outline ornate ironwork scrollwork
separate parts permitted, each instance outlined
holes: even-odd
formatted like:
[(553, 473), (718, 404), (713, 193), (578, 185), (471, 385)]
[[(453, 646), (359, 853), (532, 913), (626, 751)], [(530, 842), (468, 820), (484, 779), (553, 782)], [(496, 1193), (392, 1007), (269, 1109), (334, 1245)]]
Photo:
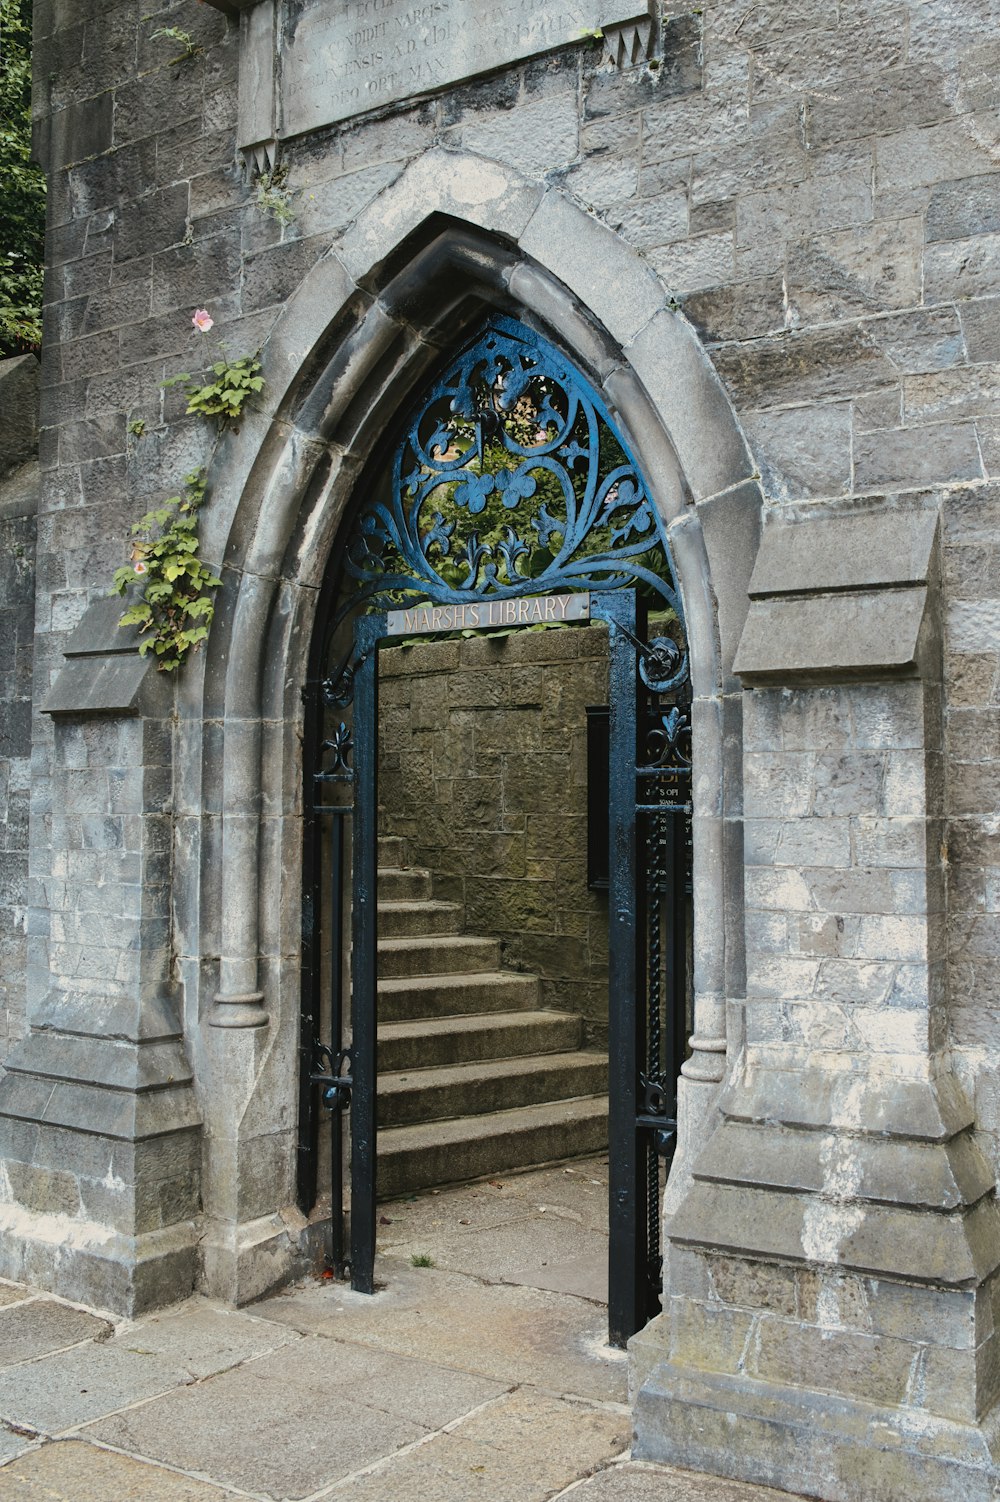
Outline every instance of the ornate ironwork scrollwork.
[(313, 1056), (310, 1080), (321, 1087), (321, 1097), (324, 1107), (331, 1112), (349, 1110), (353, 1083), (353, 1063), (352, 1052), (349, 1048), (340, 1050), (336, 1055), (327, 1045), (315, 1041), (313, 1048)]
[(655, 722), (646, 732), (646, 768), (662, 770), (667, 773), (689, 771), (691, 767), (690, 742), (691, 729), (690, 712), (680, 706), (675, 705), (659, 713)]
[[(597, 394), (560, 353), (528, 328), (498, 316), (439, 379), (412, 420), (396, 451), (391, 486), (361, 512), (348, 545), (344, 568), (356, 584), (350, 605), (368, 600), (384, 606), (416, 598), (454, 604), (483, 597), (514, 597), (549, 591), (644, 586), (681, 615), (652, 501), (640, 471)], [(661, 680), (670, 650), (664, 647), (653, 668)]]
[(330, 708), (345, 709), (353, 702), (356, 665), (345, 659), (321, 684), (320, 690), (323, 703)]
[(671, 637), (659, 636), (643, 647), (639, 654), (639, 675), (645, 685), (652, 693), (661, 695), (672, 691), (685, 682), (688, 676), (688, 655)]

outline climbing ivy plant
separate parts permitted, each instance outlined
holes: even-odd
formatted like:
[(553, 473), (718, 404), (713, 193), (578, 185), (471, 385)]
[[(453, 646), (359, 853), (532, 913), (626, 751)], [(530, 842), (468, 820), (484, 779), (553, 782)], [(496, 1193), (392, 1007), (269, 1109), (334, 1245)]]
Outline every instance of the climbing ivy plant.
[(232, 360), (225, 358), (214, 363), (211, 368), (214, 379), (203, 384), (193, 381), (189, 373), (180, 374), (165, 381), (164, 388), (182, 384), (188, 397), (187, 413), (218, 419), (220, 426), (238, 421), (248, 397), (263, 390), (264, 380), (260, 373), (260, 361), (255, 354)]
[(123, 612), (119, 626), (134, 625), (148, 635), (139, 645), (140, 656), (152, 650), (162, 671), (178, 669), (189, 652), (206, 638), (214, 613), (213, 593), (222, 583), (199, 556), (198, 513), (205, 497), (205, 472), (201, 469), (185, 476), (183, 492), (146, 513), (131, 529), (134, 539), (131, 564), (120, 567), (114, 574), (114, 591), (123, 596), (140, 576), (144, 582), (139, 597)]
[[(198, 515), (207, 495), (204, 468), (185, 476), (182, 493), (147, 512), (131, 529), (133, 538), (131, 562), (115, 571), (113, 592), (122, 595), (139, 589), (120, 619), (119, 626), (138, 626), (144, 638), (139, 645), (140, 656), (152, 652), (161, 671), (175, 671), (207, 637), (214, 614), (214, 592), (223, 581), (201, 560)], [(257, 352), (231, 360), (226, 354), (211, 366), (212, 379), (200, 384), (187, 372), (164, 381), (165, 389), (182, 384), (188, 399), (186, 412), (213, 420), (220, 430), (237, 424), (248, 399), (264, 389), (260, 358)], [(214, 326), (207, 309), (197, 309), (190, 321), (204, 334)], [(141, 440), (146, 427), (140, 418), (128, 424), (133, 437)]]

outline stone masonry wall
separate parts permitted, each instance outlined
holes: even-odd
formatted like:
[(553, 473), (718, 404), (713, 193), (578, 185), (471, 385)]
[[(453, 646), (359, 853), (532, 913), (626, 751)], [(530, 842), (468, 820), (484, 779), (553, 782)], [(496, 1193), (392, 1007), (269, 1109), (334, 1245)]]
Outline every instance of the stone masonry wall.
[(10, 1045), (22, 1035), (25, 1025), (26, 935), (31, 718), (31, 675), (34, 597), (35, 516), (16, 505), (8, 515), (4, 503), (4, 486), (0, 483), (0, 642), (4, 645), (0, 660), (0, 887), (0, 1065)]
[[(60, 661), (63, 636), (122, 559), (130, 521), (207, 454), (209, 439), (161, 380), (206, 359), (217, 335), (233, 351), (255, 347), (328, 242), (417, 154), (432, 144), (459, 145), (543, 176), (590, 207), (654, 264), (702, 335), (755, 450), (769, 503), (926, 490), (945, 504), (949, 599), (946, 704), (950, 756), (950, 944), (955, 1036), (979, 1074), (983, 1126), (1000, 1129), (1000, 1108), (982, 1062), (1000, 1043), (992, 992), (1000, 957), (994, 786), (1000, 752), (994, 670), (1000, 597), (995, 565), (1000, 416), (994, 377), (1000, 357), (997, 0), (805, 0), (795, 5), (724, 0), (666, 8), (661, 65), (615, 71), (591, 48), (572, 49), (291, 143), (285, 155), (294, 221), (284, 226), (260, 210), (234, 151), (238, 33), (218, 12), (186, 0), (150, 6), (140, 19), (133, 3), (60, 6), (41, 0), (35, 5), (38, 142), (51, 170), (42, 442), (45, 485), (39, 528), (39, 693)], [(185, 62), (151, 32), (169, 24), (191, 30), (203, 50)], [(193, 307), (207, 305), (218, 325), (207, 343), (189, 324)]]
[(607, 1036), (607, 896), (587, 888), (587, 811), (586, 706), (607, 704), (606, 629), (597, 625), (391, 647), (380, 652), (380, 796), (382, 833), (406, 836), (411, 861), (433, 871), (436, 895), (463, 904), (467, 932), (501, 938), (505, 965), (542, 976), (542, 1005), (580, 1012), (586, 1019), (587, 1042), (604, 1044)]
[(0, 527), (0, 1068), (8, 1050), (25, 1031), (25, 972), (27, 960), (27, 922), (28, 831), (31, 737), (31, 691), (35, 590), (34, 567), (38, 495), (37, 438), (38, 398), (37, 363), (32, 355), (0, 361)]
[[(662, 7), (662, 57), (620, 72), (585, 44), (290, 142), (283, 151), (292, 220), (284, 225), (261, 208), (236, 152), (238, 31), (217, 9), (191, 1), (35, 0), (38, 149), (50, 171), (46, 337), (43, 361), (34, 700), (42, 702), (70, 630), (125, 556), (131, 521), (211, 453), (212, 436), (161, 383), (179, 371), (203, 368), (224, 343), (231, 354), (256, 348), (330, 243), (429, 146), (458, 147), (514, 166), (590, 209), (661, 274), (670, 304), (698, 330), (755, 453), (768, 507), (826, 501), (863, 509), (891, 496), (920, 496), (944, 515), (946, 826), (937, 856), (946, 863), (948, 1020), (958, 1066), (975, 1089), (980, 1137), (997, 1162), (1000, 1106), (994, 1061), (1000, 1048), (1000, 826), (997, 821), (1000, 474), (1000, 171), (1000, 0), (714, 0)], [(46, 924), (53, 859), (41, 814), (33, 828), (38, 974), (49, 975)], [(35, 716), (34, 765), (42, 789), (54, 754), (52, 726)], [(175, 44), (152, 34), (167, 25), (192, 31), (200, 50), (178, 63)], [(809, 923), (855, 919), (834, 895)], [(208, 307), (217, 325), (207, 338), (190, 327), (194, 307)]]

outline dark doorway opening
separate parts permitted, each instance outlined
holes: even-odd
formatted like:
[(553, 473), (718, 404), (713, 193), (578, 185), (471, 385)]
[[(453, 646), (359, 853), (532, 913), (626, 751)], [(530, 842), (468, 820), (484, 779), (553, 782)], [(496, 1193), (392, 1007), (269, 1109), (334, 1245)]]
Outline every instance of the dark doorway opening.
[[(605, 624), (608, 643), (607, 792), (591, 796), (591, 819), (606, 819), (608, 863), (609, 1220), (609, 1322), (612, 1341), (620, 1345), (657, 1310), (660, 1279), (659, 1218), (661, 1168), (672, 1156), (676, 1130), (676, 1082), (688, 1029), (690, 790), (690, 698), (682, 615), (665, 546), (642, 476), (598, 395), (563, 356), (533, 331), (496, 317), (447, 368), (411, 417), (387, 466), (366, 491), (328, 590), (307, 696), (303, 1025), (300, 1103), (300, 1203), (311, 1208), (319, 1180), (320, 1121), (324, 1106), (331, 1120), (332, 1259), (362, 1292), (373, 1290), (378, 1159), (377, 1084), (379, 826), (379, 649), (402, 636), (486, 637), (493, 628), (554, 627), (567, 615)], [(349, 1243), (345, 1238), (343, 1151), (349, 1118)]]

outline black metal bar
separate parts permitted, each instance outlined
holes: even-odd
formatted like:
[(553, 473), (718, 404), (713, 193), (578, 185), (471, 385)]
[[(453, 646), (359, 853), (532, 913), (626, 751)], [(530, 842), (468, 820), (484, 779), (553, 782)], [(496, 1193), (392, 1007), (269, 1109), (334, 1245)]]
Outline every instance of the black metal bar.
[(321, 899), (321, 840), (317, 821), (316, 790), (311, 774), (318, 764), (322, 725), (322, 710), (315, 692), (304, 694), (304, 767), (303, 898), (301, 938), (300, 1039), (299, 1099), (297, 1149), (297, 1202), (302, 1213), (308, 1215), (315, 1204), (317, 1191), (318, 1121), (315, 1089), (311, 1080), (313, 1050), (318, 1031), (321, 964), (319, 953), (319, 933), (318, 916)]
[(643, 1020), (637, 1003), (639, 971), (639, 914), (637, 910), (636, 775), (638, 717), (635, 637), (636, 621), (635, 592), (626, 589), (591, 596), (591, 616), (607, 621), (609, 637), (609, 1165), (609, 1341), (620, 1348), (646, 1322), (646, 1167), (637, 1132), (638, 1081), (643, 1044)]
[(385, 613), (360, 616), (355, 623), (354, 734), (354, 791), (352, 929), (352, 1028), (353, 1082), (351, 1116), (351, 1285), (354, 1290), (370, 1294), (374, 1292), (376, 1168), (377, 1143), (376, 1108), (377, 907), (377, 643), (385, 632)]
[[(344, 842), (345, 820), (352, 810), (345, 807), (329, 807), (328, 812), (332, 815), (330, 912), (331, 926), (330, 1022), (331, 1049), (335, 1057), (341, 1050), (344, 1019), (343, 1009), (344, 925)], [(331, 1264), (339, 1276), (345, 1263), (344, 1214), (343, 1113), (335, 1109), (331, 1114)]]

